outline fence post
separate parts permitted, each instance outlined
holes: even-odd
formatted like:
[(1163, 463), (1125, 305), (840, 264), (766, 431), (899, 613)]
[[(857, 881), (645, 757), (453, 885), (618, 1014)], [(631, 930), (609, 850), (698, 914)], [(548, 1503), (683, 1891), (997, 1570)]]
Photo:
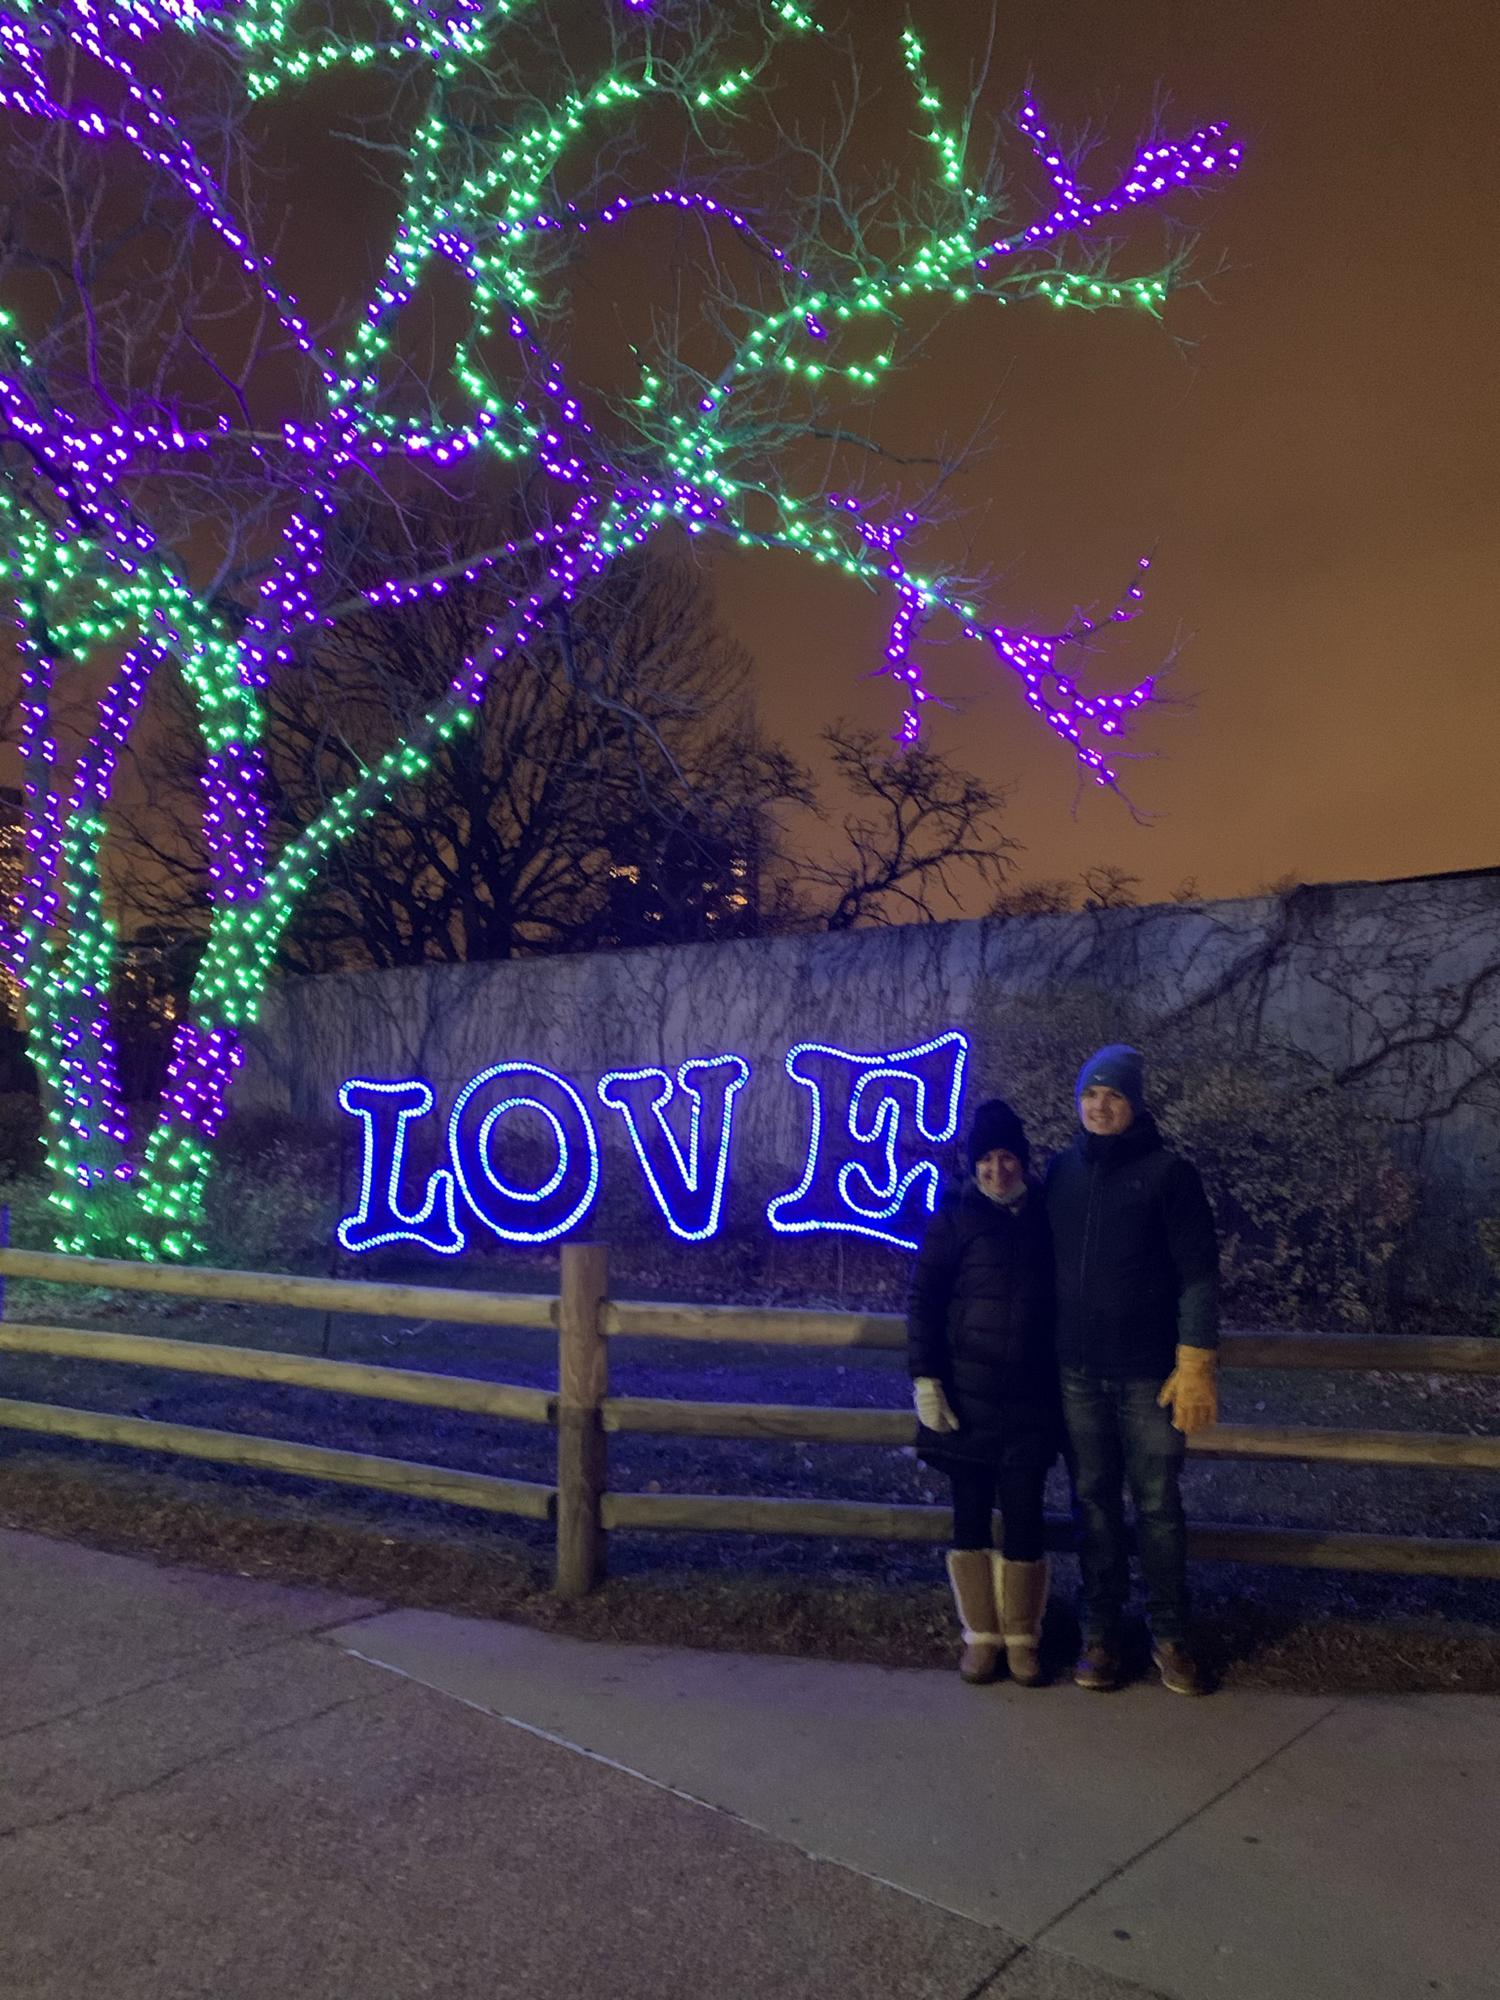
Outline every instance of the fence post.
[(600, 1519), (600, 1501), (606, 1478), (606, 1442), (601, 1420), (601, 1405), (608, 1388), (608, 1364), (602, 1312), (608, 1289), (608, 1252), (605, 1244), (562, 1245), (560, 1260), (558, 1434), (555, 1594), (565, 1599), (585, 1596), (605, 1574), (605, 1538)]

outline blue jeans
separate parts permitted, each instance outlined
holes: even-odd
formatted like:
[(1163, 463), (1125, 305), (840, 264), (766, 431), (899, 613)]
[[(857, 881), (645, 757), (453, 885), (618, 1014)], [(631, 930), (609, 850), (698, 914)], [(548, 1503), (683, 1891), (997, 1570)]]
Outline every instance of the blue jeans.
[(1159, 1643), (1184, 1641), (1187, 1632), (1186, 1527), (1179, 1482), (1186, 1440), (1155, 1401), (1162, 1383), (1158, 1380), (1109, 1377), (1066, 1368), (1062, 1372), (1064, 1414), (1070, 1450), (1086, 1638), (1117, 1643), (1129, 1591), (1129, 1547), (1124, 1508), (1125, 1487), (1131, 1496), (1152, 1637)]

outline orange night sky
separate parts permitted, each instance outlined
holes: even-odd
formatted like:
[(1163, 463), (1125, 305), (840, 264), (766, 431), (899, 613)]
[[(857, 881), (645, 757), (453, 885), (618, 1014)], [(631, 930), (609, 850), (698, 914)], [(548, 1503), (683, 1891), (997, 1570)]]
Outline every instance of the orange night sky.
[[(1131, 0), (1007, 0), (1000, 12), (995, 91), (1011, 99), (1029, 74), (1055, 130), (1089, 119), (1107, 131), (1101, 177), (1143, 128), (1158, 87), (1171, 90), (1170, 129), (1223, 115), (1250, 149), (1242, 175), (1192, 211), (1212, 295), (1179, 294), (1162, 324), (1131, 316), (966, 309), (888, 393), (884, 433), (919, 451), (940, 431), (961, 436), (993, 401), (1000, 424), (995, 451), (962, 484), (973, 553), (999, 575), (993, 608), (1016, 621), (1062, 620), (1074, 604), (1109, 606), (1140, 552), (1156, 553), (1147, 617), (1097, 668), (1112, 686), (1186, 640), (1173, 684), (1194, 706), (1155, 717), (1127, 786), (1147, 825), (1106, 794), (1077, 795), (1068, 758), (974, 648), (934, 649), (931, 682), (963, 703), (933, 728), (933, 741), (1016, 791), (1009, 826), (1025, 843), (1024, 876), (1060, 876), (1101, 857), (1128, 868), (1155, 895), (1194, 875), (1206, 893), (1243, 894), (1290, 872), (1305, 880), (1380, 877), (1500, 864), (1494, 795), (1500, 724), (1500, 441), (1496, 363), (1500, 283), (1490, 238), (1500, 207), (1492, 89), (1500, 70), (1500, 8), (1434, 0)], [(856, 680), (882, 653), (884, 609), (842, 580), (761, 555), (723, 566), (724, 612), (761, 661), (764, 722), (799, 747), (830, 713), (895, 720), (889, 688)], [(961, 24), (988, 17), (978, 0), (918, 0), (935, 74), (959, 88), (967, 65)], [(903, 6), (860, 0), (861, 34), (898, 30)]]

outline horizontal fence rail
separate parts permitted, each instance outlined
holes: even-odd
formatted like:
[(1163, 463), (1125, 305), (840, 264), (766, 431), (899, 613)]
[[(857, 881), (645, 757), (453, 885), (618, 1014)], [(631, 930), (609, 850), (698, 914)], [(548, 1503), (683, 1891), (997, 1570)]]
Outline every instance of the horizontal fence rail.
[[(0, 1324), (0, 1351), (179, 1371), (381, 1400), (550, 1427), (557, 1433), (557, 1483), (550, 1486), (312, 1445), (0, 1398), (0, 1427), (166, 1453), (359, 1486), (556, 1523), (556, 1590), (571, 1597), (590, 1590), (604, 1572), (607, 1534), (613, 1528), (941, 1542), (950, 1534), (950, 1512), (937, 1506), (788, 1497), (610, 1492), (607, 1480), (608, 1437), (627, 1434), (906, 1448), (914, 1438), (908, 1411), (611, 1396), (608, 1386), (608, 1342), (628, 1338), (821, 1349), (903, 1350), (906, 1326), (899, 1315), (608, 1300), (607, 1252), (596, 1244), (563, 1247), (559, 1297), (173, 1267), (0, 1248), (0, 1278), (438, 1323), (558, 1331), (559, 1389), (554, 1392), (470, 1377), (157, 1336), (29, 1324)], [(1190, 1550), (1198, 1559), (1412, 1574), (1500, 1578), (1500, 1542), (1201, 1524), (1190, 1530)], [(1195, 1457), (1500, 1472), (1500, 1436), (1221, 1424), (1188, 1440)], [(1383, 1371), (1440, 1375), (1500, 1375), (1500, 1340), (1280, 1333), (1226, 1334), (1220, 1355), (1228, 1368)], [(1071, 1546), (1069, 1523), (1052, 1521), (1050, 1545)]]
[(1334, 1335), (1295, 1333), (1226, 1333), (1221, 1340), (1221, 1358), (1226, 1366), (1239, 1369), (1326, 1371), (1342, 1370), (1473, 1375), (1500, 1375), (1500, 1340), (1444, 1336)]
[[(913, 1420), (907, 1412), (846, 1408), (826, 1408), (611, 1397), (601, 1405), (605, 1431), (734, 1439), (773, 1439), (844, 1444), (904, 1445), (911, 1443)], [(1383, 1464), (1500, 1471), (1500, 1436), (1446, 1435), (1412, 1432), (1365, 1432), (1331, 1429), (1220, 1424), (1186, 1440), (1190, 1453), (1207, 1457)]]
[[(896, 1314), (858, 1314), (797, 1309), (611, 1301), (606, 1305), (602, 1330), (607, 1337), (661, 1338), (701, 1342), (905, 1351), (905, 1319)], [(1222, 1337), (1219, 1352), (1223, 1366), (1241, 1369), (1359, 1371), (1500, 1375), (1500, 1341), (1479, 1338), (1230, 1332)]]
[[(841, 1537), (929, 1543), (945, 1543), (951, 1530), (951, 1512), (944, 1507), (894, 1503), (813, 1501), (754, 1496), (709, 1496), (641, 1493), (605, 1494), (601, 1506), (606, 1527), (797, 1536)], [(1284, 1566), (1480, 1578), (1500, 1577), (1500, 1546), (1490, 1541), (1329, 1533), (1321, 1531), (1214, 1525), (1189, 1528), (1189, 1552), (1193, 1559)], [(1047, 1523), (1047, 1546), (1060, 1552), (1073, 1550), (1072, 1522), (1052, 1516)]]
[(107, 1289), (144, 1291), (228, 1303), (264, 1305), (496, 1327), (527, 1328), (556, 1326), (559, 1301), (543, 1295), (497, 1294), (459, 1289), (173, 1266), (15, 1249), (0, 1250), (0, 1275)]
[(550, 1517), (555, 1488), (378, 1456), (133, 1417), (0, 1399), (0, 1425), (32, 1432), (121, 1445), (363, 1487), (543, 1520)]
[(843, 1313), (782, 1308), (746, 1308), (731, 1306), (610, 1301), (605, 1308), (602, 1331), (607, 1335), (724, 1343), (741, 1343), (809, 1348), (857, 1348), (905, 1350), (905, 1321), (896, 1315)]
[(152, 1367), (251, 1381), (268, 1382), (546, 1425), (553, 1421), (555, 1398), (549, 1391), (384, 1365), (343, 1362), (295, 1354), (157, 1337), (19, 1324), (0, 1325), (0, 1350)]

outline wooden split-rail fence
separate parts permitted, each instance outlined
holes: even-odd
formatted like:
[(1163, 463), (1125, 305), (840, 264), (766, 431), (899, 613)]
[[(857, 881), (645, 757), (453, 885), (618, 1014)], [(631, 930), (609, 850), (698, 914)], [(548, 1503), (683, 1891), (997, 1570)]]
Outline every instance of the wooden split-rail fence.
[[(894, 1315), (714, 1305), (625, 1302), (609, 1298), (607, 1248), (579, 1243), (562, 1247), (559, 1297), (179, 1267), (0, 1248), (0, 1276), (221, 1302), (501, 1328), (555, 1328), (558, 1340), (557, 1392), (453, 1375), (164, 1337), (0, 1321), (0, 1352), (72, 1358), (281, 1384), (552, 1427), (557, 1437), (555, 1486), (399, 1459), (0, 1397), (0, 1427), (179, 1455), (364, 1487), (556, 1524), (555, 1589), (564, 1598), (585, 1595), (604, 1575), (608, 1532), (616, 1528), (943, 1541), (950, 1531), (948, 1510), (935, 1506), (794, 1498), (614, 1492), (608, 1482), (608, 1440), (621, 1433), (901, 1447), (913, 1439), (913, 1419), (904, 1411), (626, 1397), (609, 1394), (609, 1342), (620, 1337), (828, 1349), (905, 1347), (904, 1322)], [(1500, 1541), (1202, 1524), (1191, 1530), (1191, 1554), (1200, 1559), (1463, 1577), (1500, 1578)], [(1221, 1424), (1189, 1440), (1194, 1456), (1500, 1471), (1500, 1436)], [(1228, 1368), (1393, 1371), (1427, 1375), (1500, 1374), (1500, 1339), (1230, 1333), (1223, 1339), (1221, 1358)], [(1067, 1546), (1067, 1524), (1052, 1523), (1054, 1546)]]

